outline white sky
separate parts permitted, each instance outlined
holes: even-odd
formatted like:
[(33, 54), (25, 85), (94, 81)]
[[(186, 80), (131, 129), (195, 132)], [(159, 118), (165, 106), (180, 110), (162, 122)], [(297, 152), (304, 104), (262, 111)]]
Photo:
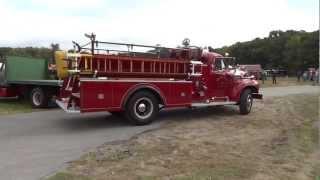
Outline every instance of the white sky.
[(266, 37), (271, 30), (286, 30), (290, 29), (312, 31), (319, 29), (319, 7), (318, 0), (211, 0), (141, 0), (113, 0), (28, 0), (24, 1), (14, 0), (0, 0), (0, 46), (49, 46), (50, 42), (60, 43), (63, 48), (72, 48), (71, 41), (85, 42), (84, 33), (96, 32), (98, 40), (134, 43), (154, 45), (159, 44), (166, 46), (178, 46), (184, 38), (189, 37), (193, 45), (219, 47), (232, 44), (239, 41), (247, 41), (259, 37)]

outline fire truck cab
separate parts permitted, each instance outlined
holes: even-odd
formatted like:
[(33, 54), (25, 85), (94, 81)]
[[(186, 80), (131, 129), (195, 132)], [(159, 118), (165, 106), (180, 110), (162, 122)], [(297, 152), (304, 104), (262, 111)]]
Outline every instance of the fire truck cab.
[[(116, 114), (122, 114), (135, 125), (143, 125), (151, 123), (161, 109), (177, 107), (188, 107), (190, 108), (223, 105), (238, 105), (241, 114), (246, 114), (250, 113), (254, 98), (262, 100), (262, 96), (259, 92), (259, 83), (252, 77), (247, 76), (246, 73), (225, 63), (225, 61), (232, 59), (213, 52), (209, 52), (200, 48), (187, 45), (182, 48), (167, 48), (163, 47), (96, 41), (94, 33), (91, 35), (86, 35), (91, 39), (90, 48), (76, 44), (74, 45), (79, 49), (75, 53), (56, 52), (56, 57), (58, 72), (64, 80), (63, 85), (60, 90), (60, 95), (56, 101), (59, 106), (67, 112), (72, 113), (80, 113), (106, 111)], [(98, 49), (103, 44), (114, 46), (125, 46), (129, 50)], [(143, 53), (132, 51), (133, 47), (151, 48), (154, 49)]]

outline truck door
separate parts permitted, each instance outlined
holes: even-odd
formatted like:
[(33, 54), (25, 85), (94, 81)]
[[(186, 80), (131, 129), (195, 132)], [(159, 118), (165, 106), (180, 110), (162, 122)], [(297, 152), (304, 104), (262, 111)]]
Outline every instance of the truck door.
[(217, 99), (224, 99), (227, 95), (228, 84), (229, 79), (227, 77), (226, 72), (226, 68), (222, 58), (216, 58), (212, 63), (210, 76), (209, 79), (209, 92), (211, 97)]
[(0, 86), (5, 84), (5, 63), (0, 61)]

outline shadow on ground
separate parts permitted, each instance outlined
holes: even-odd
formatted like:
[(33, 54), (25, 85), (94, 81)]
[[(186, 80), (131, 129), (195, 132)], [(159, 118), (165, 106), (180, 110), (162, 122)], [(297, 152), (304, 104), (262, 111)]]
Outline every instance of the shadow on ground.
[[(171, 122), (180, 122), (182, 123), (188, 121), (195, 121), (199, 119), (206, 118), (211, 118), (214, 120), (222, 119), (218, 117), (227, 116), (234, 116), (239, 114), (237, 108), (229, 106), (224, 106), (222, 107), (210, 107), (194, 109), (186, 108), (172, 109), (168, 110), (164, 110), (160, 112), (158, 118), (150, 125), (155, 124)], [(89, 131), (97, 129), (105, 129), (123, 127), (128, 127), (132, 126), (124, 117), (116, 115), (112, 115), (109, 113), (96, 113), (92, 114), (88, 114), (72, 116), (70, 117), (61, 119), (60, 124), (69, 130), (74, 131)]]

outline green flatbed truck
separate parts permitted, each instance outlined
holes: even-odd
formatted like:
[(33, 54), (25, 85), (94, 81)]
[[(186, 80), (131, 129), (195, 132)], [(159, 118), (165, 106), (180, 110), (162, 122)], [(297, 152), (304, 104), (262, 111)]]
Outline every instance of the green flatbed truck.
[(31, 103), (33, 107), (38, 108), (43, 108), (48, 106), (49, 101), (53, 98), (58, 95), (61, 84), (62, 86), (62, 81), (57, 79), (56, 77), (50, 77), (50, 75), (47, 61), (43, 59), (31, 58), (12, 56), (9, 56), (0, 58), (0, 98), (16, 97), (23, 98), (29, 98)]

